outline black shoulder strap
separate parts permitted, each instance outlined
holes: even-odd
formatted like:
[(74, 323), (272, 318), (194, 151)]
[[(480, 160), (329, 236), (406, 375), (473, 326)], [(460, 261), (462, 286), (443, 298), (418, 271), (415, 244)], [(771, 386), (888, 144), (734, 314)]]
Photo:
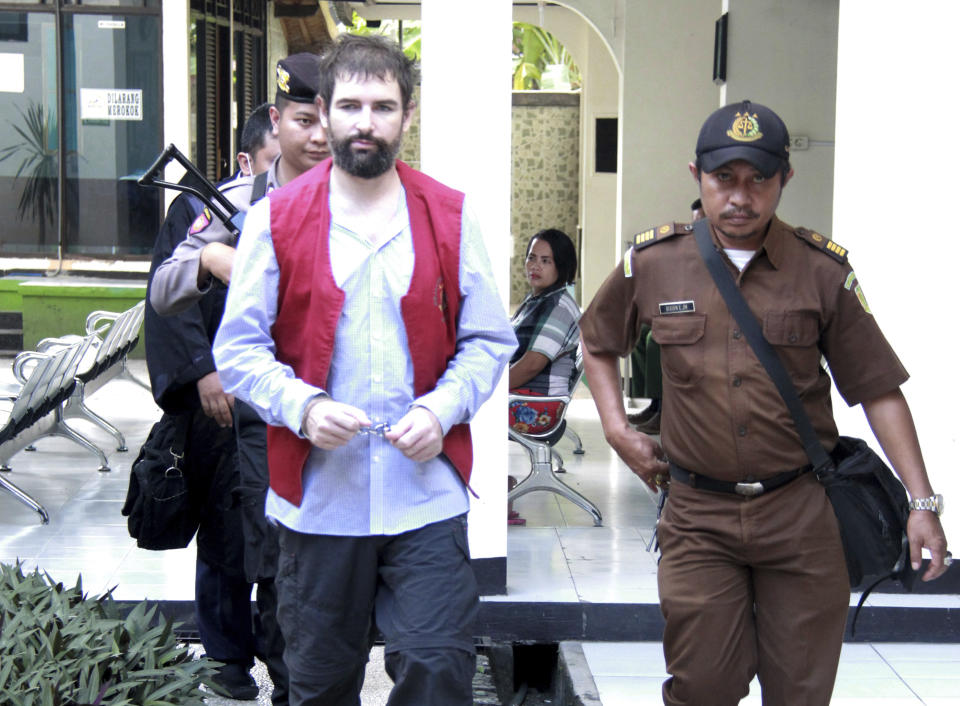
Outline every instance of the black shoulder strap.
[(189, 412), (179, 414), (175, 415), (174, 426), (174, 434), (169, 449), (170, 453), (175, 459), (174, 465), (179, 467), (179, 460), (183, 458), (186, 450), (193, 414)]
[(695, 238), (701, 255), (715, 283), (730, 311), (757, 357), (773, 381), (791, 414), (807, 455), (817, 472), (832, 466), (832, 461), (818, 438), (793, 384), (777, 353), (764, 337), (761, 326), (741, 294), (734, 280), (715, 247), (709, 233), (708, 219), (701, 219), (694, 224)]
[(254, 180), (250, 203), (251, 206), (265, 196), (267, 191), (268, 171), (266, 171), (256, 175)]

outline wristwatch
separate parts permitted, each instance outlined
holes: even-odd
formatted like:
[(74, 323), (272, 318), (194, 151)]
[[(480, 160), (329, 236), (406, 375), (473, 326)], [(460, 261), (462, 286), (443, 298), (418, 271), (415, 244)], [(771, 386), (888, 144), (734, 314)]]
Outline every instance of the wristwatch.
[(944, 512), (944, 502), (942, 494), (936, 494), (932, 496), (921, 498), (915, 498), (910, 501), (909, 506), (910, 511), (921, 510), (934, 512), (938, 517)]

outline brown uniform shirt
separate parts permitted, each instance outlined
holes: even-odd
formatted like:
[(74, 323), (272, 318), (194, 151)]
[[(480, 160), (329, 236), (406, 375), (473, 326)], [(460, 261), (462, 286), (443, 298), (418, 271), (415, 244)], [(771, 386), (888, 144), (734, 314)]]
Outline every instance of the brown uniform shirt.
[[(700, 257), (691, 226), (675, 224), (639, 235), (640, 243), (605, 281), (580, 321), (583, 340), (591, 353), (624, 356), (633, 349), (643, 323), (651, 325), (653, 338), (661, 347), (663, 379), (662, 445), (669, 459), (680, 466), (714, 478), (734, 481), (762, 479), (809, 463), (784, 402), (734, 320)], [(824, 356), (840, 393), (851, 406), (897, 389), (909, 376), (869, 312), (855, 275), (837, 245), (805, 229), (796, 229), (774, 218), (764, 244), (741, 274), (722, 252), (743, 296), (762, 325), (764, 335), (778, 353), (791, 376), (819, 438), (828, 450), (834, 447), (838, 434), (831, 410), (830, 378), (820, 363)]]

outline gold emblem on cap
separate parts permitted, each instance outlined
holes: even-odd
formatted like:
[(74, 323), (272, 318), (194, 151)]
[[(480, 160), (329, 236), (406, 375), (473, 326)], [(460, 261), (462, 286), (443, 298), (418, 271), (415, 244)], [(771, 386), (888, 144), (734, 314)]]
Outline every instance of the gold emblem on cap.
[(737, 112), (730, 128), (726, 134), (734, 140), (742, 142), (752, 142), (760, 139), (764, 136), (760, 129), (756, 114), (751, 115), (747, 112), (741, 113)]
[(823, 240), (823, 235), (822, 237), (819, 233), (813, 232), (811, 236), (813, 240), (819, 243)]
[(671, 229), (672, 228), (668, 225), (661, 225), (659, 229), (659, 234), (664, 234), (668, 233)]
[(277, 68), (277, 85), (280, 90), (284, 92), (289, 92), (289, 86), (290, 74), (285, 69), (278, 65)]

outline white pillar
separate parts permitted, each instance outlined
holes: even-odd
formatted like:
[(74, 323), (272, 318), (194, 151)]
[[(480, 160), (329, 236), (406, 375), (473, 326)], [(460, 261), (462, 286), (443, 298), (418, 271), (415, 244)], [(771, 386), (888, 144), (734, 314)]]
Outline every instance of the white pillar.
[[(468, 194), (468, 202), (480, 220), (498, 286), (505, 307), (509, 293), (510, 240), (511, 116), (511, 82), (512, 0), (486, 0), (481, 4), (459, 0), (423, 0), (421, 8), (422, 29), (421, 164), (424, 172)], [(481, 499), (474, 499), (470, 517), (470, 542), (473, 559), (506, 557), (507, 396), (505, 376), (493, 397), (485, 404), (472, 424), (474, 446), (473, 487)]]
[[(189, 157), (190, 146), (189, 131), (189, 49), (188, 45), (189, 29), (189, 0), (166, 0), (162, 5), (163, 105), (164, 147), (172, 142)], [(164, 177), (170, 181), (176, 181), (183, 175), (183, 169), (175, 163)], [(166, 207), (178, 195), (175, 191), (164, 189)]]
[[(848, 250), (870, 306), (884, 332), (912, 377), (902, 388), (912, 409), (934, 491), (947, 495), (948, 508), (942, 520), (955, 555), (960, 547), (960, 476), (956, 471), (960, 452), (955, 405), (960, 395), (957, 371), (956, 326), (956, 263), (960, 261), (960, 241), (954, 208), (957, 199), (955, 173), (960, 160), (960, 143), (956, 138), (954, 74), (960, 63), (960, 46), (955, 35), (960, 22), (960, 4), (949, 0), (921, 0), (907, 7), (898, 0), (843, 0), (840, 4), (838, 53), (833, 237)], [(849, 410), (841, 400), (834, 401), (840, 429), (873, 439), (859, 409)]]

